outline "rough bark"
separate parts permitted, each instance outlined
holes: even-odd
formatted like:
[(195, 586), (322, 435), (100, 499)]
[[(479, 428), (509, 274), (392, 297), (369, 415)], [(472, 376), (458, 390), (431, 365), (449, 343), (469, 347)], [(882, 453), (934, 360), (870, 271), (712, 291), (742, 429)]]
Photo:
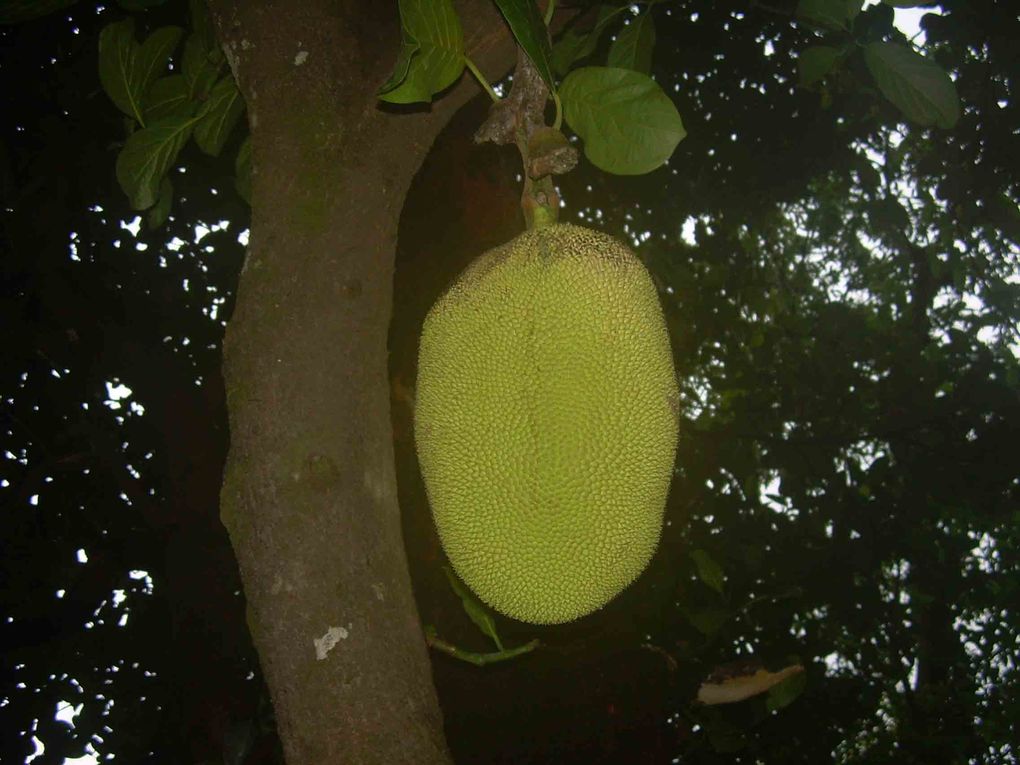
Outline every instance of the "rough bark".
[[(223, 349), (231, 442), (221, 499), (221, 515), (237, 555), (249, 609), (249, 623), (271, 693), (281, 739), (289, 765), (312, 763), (449, 763), (426, 650), (413, 599), (400, 532), (389, 411), (386, 346), (398, 219), (406, 189), (439, 129), (478, 86), (466, 77), (429, 109), (381, 110), (374, 95), (395, 59), (400, 32), (395, 2), (210, 0), (216, 24), (247, 103), (253, 149), (251, 244)], [(488, 0), (466, 0), (457, 4), (471, 57), (489, 75), (501, 74), (513, 61), (512, 39)]]

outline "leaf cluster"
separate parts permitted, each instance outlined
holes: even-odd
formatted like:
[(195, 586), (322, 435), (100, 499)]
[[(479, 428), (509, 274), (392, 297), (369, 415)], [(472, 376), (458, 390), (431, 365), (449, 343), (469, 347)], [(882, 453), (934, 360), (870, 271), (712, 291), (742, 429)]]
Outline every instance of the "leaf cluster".
[(906, 42), (884, 40), (892, 32), (893, 7), (912, 7), (926, 3), (907, 0), (886, 0), (862, 13), (860, 0), (800, 0), (796, 8), (795, 18), (820, 33), (823, 43), (805, 47), (798, 56), (798, 73), (800, 86), (820, 90), (825, 103), (831, 103), (834, 89), (865, 87), (862, 81), (853, 77), (853, 69), (862, 61), (873, 83), (882, 95), (915, 125), (952, 129), (961, 115), (958, 95), (950, 77), (938, 63), (916, 51)]
[[(559, 128), (560, 113), (583, 142), (586, 157), (602, 170), (621, 175), (645, 174), (663, 165), (686, 134), (678, 110), (650, 75), (652, 50), (655, 38), (652, 9), (656, 1), (647, 3), (636, 17), (624, 7), (601, 6), (595, 28), (584, 34), (569, 30), (554, 46), (534, 0), (496, 0), (513, 34), (547, 86), (558, 110), (554, 128)], [(390, 79), (380, 88), (379, 98), (392, 103), (427, 102), (450, 85), (461, 75), (466, 66), (479, 78), (483, 76), (465, 54), (461, 30), (451, 0), (439, 0), (425, 4), (412, 0), (400, 0), (402, 39), (400, 55)], [(566, 73), (577, 62), (590, 56), (603, 32), (619, 27), (619, 32), (608, 51), (606, 66), (586, 66)], [(481, 83), (498, 99), (484, 78)], [(565, 75), (559, 83), (556, 75)]]
[[(176, 70), (167, 74), (168, 61), (177, 51), (185, 30), (170, 25), (153, 30), (141, 44), (136, 39), (134, 18), (111, 23), (101, 31), (99, 50), (99, 74), (104, 90), (124, 116), (128, 136), (116, 160), (116, 177), (134, 209), (147, 211), (147, 224), (154, 228), (161, 226), (170, 214), (174, 193), (169, 173), (190, 138), (204, 154), (218, 157), (244, 112), (244, 102), (215, 37), (204, 1), (190, 0), (191, 28), (179, 53)], [(247, 138), (239, 150), (236, 166), (238, 173), (237, 188), (243, 194), (247, 193), (250, 153)]]

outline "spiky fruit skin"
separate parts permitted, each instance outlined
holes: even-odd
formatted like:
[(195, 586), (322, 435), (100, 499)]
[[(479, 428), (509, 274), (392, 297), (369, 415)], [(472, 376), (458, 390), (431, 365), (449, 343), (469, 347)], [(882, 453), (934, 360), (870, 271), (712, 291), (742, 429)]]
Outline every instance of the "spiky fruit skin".
[(668, 336), (656, 289), (646, 269), (629, 249), (611, 237), (575, 225), (559, 224), (525, 233), (475, 260), (430, 310), (421, 334), (415, 414), (415, 436), (420, 465), (441, 542), (457, 574), (492, 608), (519, 621), (562, 624), (599, 609), (642, 573), (657, 547), (676, 449), (678, 391)]

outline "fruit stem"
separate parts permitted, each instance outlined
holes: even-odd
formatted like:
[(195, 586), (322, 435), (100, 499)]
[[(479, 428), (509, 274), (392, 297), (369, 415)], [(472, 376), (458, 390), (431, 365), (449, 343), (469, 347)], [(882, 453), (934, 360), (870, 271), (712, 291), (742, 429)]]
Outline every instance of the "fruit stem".
[(469, 57), (465, 56), (465, 63), (468, 69), (489, 95), (493, 102), (498, 102), (501, 100), (499, 95), (495, 91), (477, 67)]

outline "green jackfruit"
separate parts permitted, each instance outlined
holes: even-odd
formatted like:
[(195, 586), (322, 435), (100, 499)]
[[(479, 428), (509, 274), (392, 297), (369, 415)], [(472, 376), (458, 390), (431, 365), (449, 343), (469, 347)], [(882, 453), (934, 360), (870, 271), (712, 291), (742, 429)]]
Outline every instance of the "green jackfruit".
[(657, 546), (676, 448), (678, 391), (666, 327), (653, 281), (636, 256), (616, 239), (581, 227), (559, 224), (525, 233), (475, 260), (430, 310), (421, 334), (415, 415), (415, 438), (424, 481), (441, 541), (457, 574), (492, 608), (513, 618), (531, 623), (562, 623), (602, 608), (643, 571)]

